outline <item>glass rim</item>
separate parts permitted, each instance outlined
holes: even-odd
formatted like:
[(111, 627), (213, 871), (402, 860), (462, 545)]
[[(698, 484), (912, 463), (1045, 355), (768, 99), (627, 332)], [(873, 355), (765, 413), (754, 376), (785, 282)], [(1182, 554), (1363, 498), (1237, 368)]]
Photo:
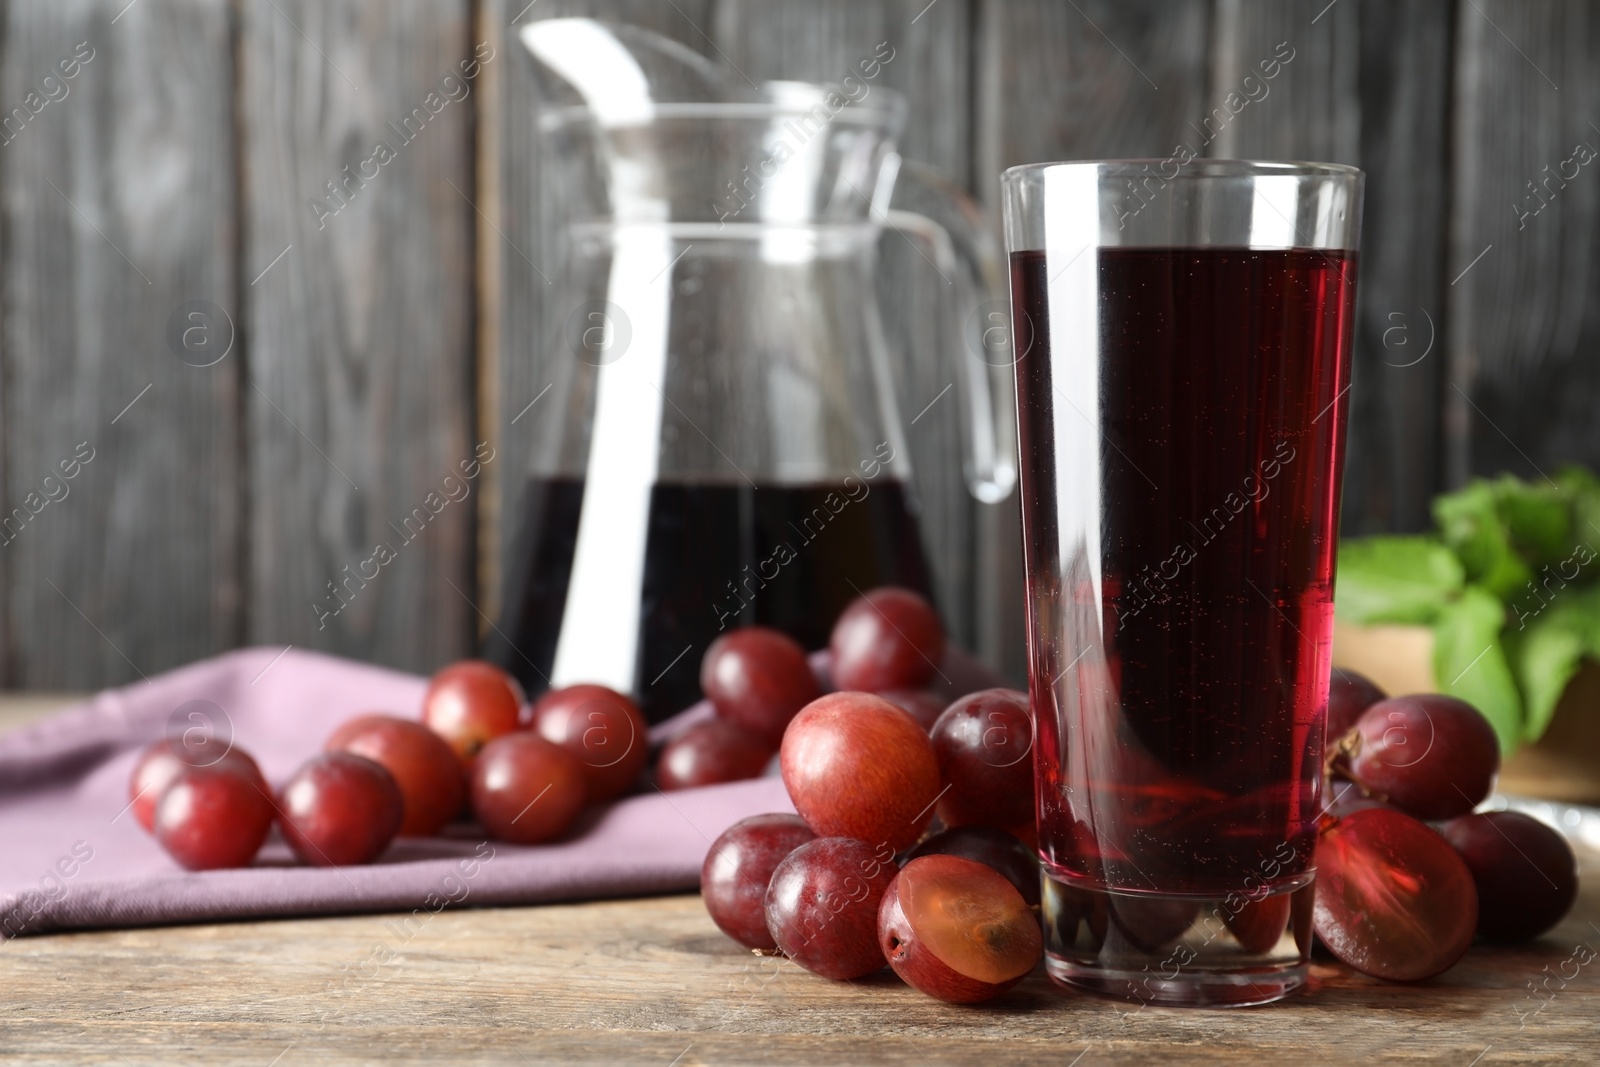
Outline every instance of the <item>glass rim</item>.
[[(658, 120), (707, 120), (720, 121), (750, 119), (767, 122), (788, 117), (810, 116), (819, 105), (829, 111), (826, 122), (894, 128), (903, 122), (909, 109), (909, 100), (905, 93), (886, 86), (870, 85), (859, 99), (851, 99), (840, 82), (810, 82), (787, 79), (768, 79), (730, 100), (653, 100), (650, 115), (630, 125), (645, 125)], [(542, 106), (538, 111), (538, 125), (547, 130), (594, 119), (594, 111), (587, 103), (561, 103)], [(825, 102), (830, 92), (844, 96), (844, 102), (835, 109)]]
[(1359, 167), (1343, 164), (1295, 160), (1193, 159), (1181, 164), (1175, 156), (1163, 158), (1135, 158), (1036, 162), (1007, 168), (1002, 175), (1002, 182), (1016, 182), (1057, 168), (1086, 168), (1111, 177), (1144, 175), (1152, 167), (1176, 166), (1179, 171), (1175, 175), (1159, 174), (1164, 181), (1241, 178), (1283, 175), (1299, 177), (1360, 179), (1365, 176)]

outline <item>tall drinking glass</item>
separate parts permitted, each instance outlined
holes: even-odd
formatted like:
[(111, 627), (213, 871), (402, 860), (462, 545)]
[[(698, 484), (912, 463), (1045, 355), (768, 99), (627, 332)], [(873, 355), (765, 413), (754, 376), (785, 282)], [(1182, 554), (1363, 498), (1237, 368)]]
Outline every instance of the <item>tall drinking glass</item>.
[(1063, 985), (1155, 1005), (1243, 1005), (1278, 1000), (1305, 981), (1333, 618), (1333, 583), (1363, 175), (1349, 166), (1171, 159), (1031, 165), (1010, 169), (1002, 180), (1013, 311), (1038, 818), (1048, 972)]

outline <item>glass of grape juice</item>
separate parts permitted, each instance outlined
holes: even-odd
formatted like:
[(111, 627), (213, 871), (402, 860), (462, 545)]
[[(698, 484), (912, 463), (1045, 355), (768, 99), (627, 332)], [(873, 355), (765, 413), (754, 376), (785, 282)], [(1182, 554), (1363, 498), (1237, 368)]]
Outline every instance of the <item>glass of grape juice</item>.
[(1248, 1005), (1278, 1000), (1302, 984), (1307, 974), (1333, 616), (1334, 572), (1363, 174), (1351, 166), (1174, 159), (1043, 164), (1012, 168), (1002, 179), (1010, 266), (1039, 839), (1048, 972), (1059, 984), (1147, 1005)]

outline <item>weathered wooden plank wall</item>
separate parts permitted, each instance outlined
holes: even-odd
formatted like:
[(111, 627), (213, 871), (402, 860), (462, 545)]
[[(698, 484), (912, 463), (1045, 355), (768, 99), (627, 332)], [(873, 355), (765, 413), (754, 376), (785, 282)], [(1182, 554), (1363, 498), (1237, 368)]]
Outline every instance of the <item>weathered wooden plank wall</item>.
[[(0, 135), (0, 201), (3, 206), (3, 473), (0, 478), (6, 525), (0, 532), (4, 601), (0, 685), (79, 689), (125, 681), (236, 645), (241, 640), (242, 486), (238, 354), (210, 367), (192, 366), (227, 344), (238, 254), (230, 20), (227, 0), (149, 0), (134, 7), (98, 0), (6, 4), (0, 81), (6, 124)], [(178, 323), (179, 349), (168, 344), (169, 319)]]
[[(1217, 157), (1314, 159), (1355, 164), (1368, 170), (1365, 234), (1359, 280), (1358, 317), (1343, 520), (1347, 532), (1421, 528), (1428, 523), (1427, 502), (1439, 483), (1438, 418), (1443, 346), (1435, 343), (1443, 317), (1441, 281), (1446, 206), (1445, 145), (1451, 6), (1441, 0), (1365, 0), (1361, 3), (1285, 5), (1255, 0), (1227, 0), (1219, 4), (1211, 96), (1219, 104), (1230, 91), (1254, 95), (1245, 78), (1254, 78), (1262, 96), (1224, 126), (1206, 152)], [(1260, 72), (1276, 55), (1289, 57), (1276, 77), (1267, 82)]]
[(469, 6), (462, 0), (402, 0), (376, 5), (354, 0), (250, 0), (241, 14), (240, 138), (247, 193), (243, 266), (250, 467), (250, 580), (246, 611), (248, 640), (317, 648), (388, 663), (425, 667), (469, 651), (476, 616), (472, 607), (474, 504), (475, 479), (464, 478), (458, 464), (474, 461), (473, 231), (472, 87), (475, 57)]
[(1446, 171), (1452, 6), (1438, 0), (1363, 0), (1360, 8), (1360, 163), (1368, 174), (1358, 296), (1356, 352), (1345, 485), (1344, 529), (1352, 533), (1423, 529), (1429, 525), (1428, 500), (1442, 486), (1441, 391), (1445, 364), (1445, 237), (1451, 180)]
[[(994, 212), (1003, 167), (1048, 158), (1167, 155), (1181, 142), (1210, 154), (1353, 161), (1369, 173), (1345, 508), (1346, 530), (1413, 529), (1425, 524), (1427, 496), (1474, 473), (1548, 471), (1567, 459), (1600, 465), (1598, 320), (1587, 299), (1600, 246), (1600, 185), (1575, 146), (1600, 147), (1600, 16), (1595, 3), (1495, 0), (935, 0), (404, 0), (377, 6), (353, 0), (8, 0), (0, 49), (0, 101), (11, 116), (0, 137), (0, 520), (0, 686), (81, 688), (127, 680), (244, 642), (289, 643), (425, 670), (472, 647), (494, 611), (525, 461), (556, 420), (521, 414), (551, 380), (535, 357), (551, 315), (543, 275), (553, 249), (537, 224), (540, 146), (530, 116), (531, 72), (508, 28), (518, 18), (587, 13), (657, 30), (754, 78), (834, 79), (881, 40), (897, 50), (881, 81), (911, 97), (905, 155), (940, 168)], [(962, 486), (956, 404), (921, 418), (910, 438), (940, 595), (957, 635), (1012, 672), (1023, 662), (1015, 504), (977, 506)], [(938, 283), (912, 249), (883, 244), (904, 409), (918, 411), (950, 378), (936, 356)], [(496, 451), (463, 500), (448, 502), (443, 479), (484, 440)], [(71, 482), (42, 480), (83, 443), (96, 451)], [(81, 41), (93, 54), (61, 74)], [(395, 158), (371, 162), (380, 141)]]
[(1447, 418), (1448, 477), (1453, 483), (1470, 475), (1508, 469), (1530, 478), (1573, 460), (1600, 467), (1600, 303), (1594, 298), (1600, 271), (1600, 12), (1593, 4), (1476, 0), (1458, 10), (1450, 188), (1453, 199), (1447, 270), (1448, 341), (1447, 388), (1442, 392)]

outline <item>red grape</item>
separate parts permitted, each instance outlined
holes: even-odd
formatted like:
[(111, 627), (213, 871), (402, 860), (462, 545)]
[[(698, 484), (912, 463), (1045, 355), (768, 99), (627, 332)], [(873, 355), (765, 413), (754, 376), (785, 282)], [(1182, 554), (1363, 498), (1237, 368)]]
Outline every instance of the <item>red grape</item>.
[(722, 834), (708, 852), (701, 872), (701, 892), (711, 918), (726, 934), (744, 946), (755, 949), (771, 950), (777, 947), (767, 925), (765, 907), (767, 889), (777, 865), (797, 848), (816, 837), (798, 816), (786, 814), (762, 814), (739, 821)]
[(1291, 893), (1284, 892), (1244, 902), (1236, 910), (1223, 915), (1224, 924), (1244, 951), (1259, 955), (1270, 952), (1278, 943), (1288, 928), (1291, 912)]
[(939, 799), (937, 813), (948, 826), (978, 824), (1000, 827), (1019, 825), (1034, 819), (1033, 790), (1032, 725), (1027, 694), (1008, 689), (990, 689), (973, 693), (954, 702), (939, 718), (930, 734), (942, 780), (948, 786)]
[(761, 776), (774, 751), (765, 739), (734, 723), (718, 719), (712, 719), (695, 724), (664, 747), (658, 761), (657, 782), (662, 790), (674, 790), (756, 778)]
[(1337, 958), (1362, 973), (1391, 980), (1415, 982), (1448, 969), (1465, 953), (1472, 939), (1478, 916), (1477, 897), (1470, 870), (1445, 839), (1424, 824), (1396, 810), (1375, 807), (1353, 813), (1324, 830), (1318, 844), (1313, 926), (1319, 938)]
[(782, 777), (798, 813), (820, 835), (849, 837), (898, 851), (916, 841), (931, 818), (940, 786), (937, 762), (929, 738), (908, 714), (882, 699), (866, 693), (846, 692), (827, 695), (805, 707), (789, 726), (779, 754)]
[(546, 740), (565, 748), (579, 760), (585, 777), (587, 802), (604, 802), (627, 792), (635, 783), (649, 758), (647, 725), (638, 707), (630, 698), (601, 685), (581, 684), (548, 691), (532, 706), (531, 729)]
[(1041, 916), (1046, 925), (1047, 939), (1053, 944), (1077, 944), (1097, 955), (1104, 949), (1110, 931), (1108, 900), (1109, 894), (1070, 887), (1061, 881), (1050, 879), (1044, 883)]
[(1033, 969), (1043, 952), (1039, 920), (1008, 879), (983, 864), (951, 855), (932, 855), (910, 860), (887, 888), (879, 908), (879, 936), (883, 954), (900, 977), (923, 993), (953, 1003), (973, 1003), (993, 998), (1011, 988)]
[(328, 737), (323, 746), (323, 751), (345, 751), (348, 741), (374, 724), (391, 721), (398, 717), (383, 713), (373, 712), (359, 715), (347, 720), (336, 728)]
[(830, 979), (855, 979), (877, 971), (886, 964), (878, 940), (878, 907), (885, 890), (897, 873), (891, 853), (848, 838), (826, 837), (800, 845), (776, 866), (766, 893), (764, 910), (768, 928), (776, 947), (802, 967)]
[(848, 605), (835, 624), (830, 639), (833, 679), (838, 689), (874, 691), (921, 687), (936, 674), (944, 653), (945, 637), (937, 614), (925, 599), (913, 591), (895, 587), (879, 587), (866, 593)]
[(1498, 742), (1492, 727), (1478, 711), (1463, 701), (1437, 693), (1386, 699), (1370, 706), (1356, 722), (1357, 738), (1346, 768), (1347, 776), (1396, 807), (1420, 819), (1443, 820), (1469, 812), (1488, 796), (1499, 764)]
[(506, 672), (484, 661), (468, 660), (448, 665), (433, 676), (423, 699), (422, 722), (448, 742), (469, 770), (473, 758), (489, 742), (519, 728), (521, 710), (524, 700), (520, 685)]
[(985, 826), (968, 825), (944, 830), (925, 839), (909, 852), (908, 860), (927, 855), (952, 855), (984, 864), (1006, 877), (1016, 888), (1030, 906), (1039, 905), (1041, 888), (1039, 864), (1033, 852), (1019, 839), (1006, 831)]
[(430, 836), (436, 834), (462, 811), (466, 793), (466, 781), (458, 756), (442, 738), (419, 723), (386, 716), (362, 716), (359, 729), (342, 729), (329, 741), (330, 749), (350, 752), (366, 758), (385, 768), (393, 777), (402, 794), (404, 815), (398, 832), (399, 836)]
[(1326, 743), (1329, 750), (1334, 749), (1338, 743), (1354, 726), (1367, 707), (1386, 698), (1386, 694), (1371, 680), (1356, 672), (1336, 667), (1331, 672), (1326, 734)]
[(800, 709), (822, 694), (802, 646), (781, 632), (753, 625), (716, 638), (703, 657), (700, 678), (702, 690), (721, 717), (768, 739), (774, 748), (780, 743), (786, 726)]
[(282, 788), (279, 799), (279, 825), (289, 846), (302, 861), (314, 866), (340, 866), (367, 863), (383, 852), (397, 833), (404, 815), (404, 800), (393, 776), (383, 767), (369, 759), (346, 752), (321, 753), (304, 763)]
[(1159, 954), (1186, 933), (1200, 915), (1201, 905), (1196, 901), (1180, 898), (1113, 893), (1106, 896), (1110, 921), (1108, 936), (1114, 934), (1123, 939), (1140, 955)]
[(948, 703), (938, 692), (928, 689), (892, 689), (876, 693), (912, 716), (925, 731), (931, 731), (940, 715), (945, 711)]
[(1441, 833), (1459, 853), (1472, 874), (1478, 896), (1479, 907), (1477, 933), (1488, 940), (1505, 942), (1533, 939), (1555, 926), (1569, 911), (1577, 896), (1578, 876), (1574, 851), (1560, 833), (1531, 817), (1516, 812), (1489, 812), (1462, 816), (1443, 825)]
[(491, 741), (480, 754), (473, 771), (471, 790), (474, 811), (492, 836), (500, 840), (526, 844), (542, 842), (559, 836), (568, 829), (585, 800), (586, 784), (583, 765), (568, 749), (529, 732), (518, 732)]
[(161, 796), (166, 787), (185, 771), (198, 766), (212, 766), (245, 774), (257, 783), (264, 794), (270, 792), (255, 760), (238, 748), (229, 748), (219, 758), (208, 754), (202, 756), (188, 750), (180, 738), (169, 738), (154, 743), (147, 747), (134, 767), (129, 786), (130, 805), (136, 819), (148, 831), (154, 832), (155, 813)]
[(208, 767), (185, 768), (165, 787), (155, 808), (153, 829), (159, 843), (178, 863), (191, 871), (245, 866), (254, 858), (269, 832), (274, 816), (274, 804), (259, 777), (219, 763)]

